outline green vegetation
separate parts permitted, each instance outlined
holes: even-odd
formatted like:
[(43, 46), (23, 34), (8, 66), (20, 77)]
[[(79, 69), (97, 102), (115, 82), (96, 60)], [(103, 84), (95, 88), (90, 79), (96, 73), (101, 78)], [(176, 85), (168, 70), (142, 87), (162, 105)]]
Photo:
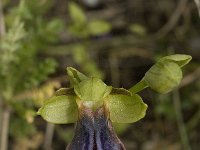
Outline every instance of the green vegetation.
[[(25, 98), (16, 98), (21, 96), (19, 95), (24, 95), (28, 90), (32, 90), (40, 85), (40, 83), (45, 81), (49, 75), (55, 71), (56, 63), (52, 58), (38, 58), (38, 51), (41, 49), (45, 50), (48, 45), (56, 40), (57, 33), (60, 29), (62, 23), (57, 19), (52, 19), (49, 23), (45, 22), (42, 18), (43, 11), (35, 11), (35, 9), (41, 10), (40, 4), (31, 2), (33, 1), (21, 0), (19, 6), (14, 8), (5, 16), (6, 26), (7, 28), (5, 34), (2, 34), (0, 42), (0, 71), (0, 96), (2, 103), (3, 115), (4, 121), (0, 122), (2, 123), (1, 129), (4, 134), (2, 132), (1, 141), (1, 147), (0, 149), (5, 150), (7, 146), (7, 132), (8, 128), (5, 126), (9, 126), (9, 120), (10, 116), (12, 120), (11, 128), (16, 128), (13, 130), (11, 130), (11, 134), (16, 137), (25, 135), (32, 132), (28, 131), (34, 131), (34, 125), (29, 122), (36, 115), (34, 109), (35, 105), (32, 96), (25, 96)], [(18, 119), (13, 118), (9, 115), (14, 111), (16, 114)], [(49, 35), (48, 38), (44, 36), (45, 34)]]

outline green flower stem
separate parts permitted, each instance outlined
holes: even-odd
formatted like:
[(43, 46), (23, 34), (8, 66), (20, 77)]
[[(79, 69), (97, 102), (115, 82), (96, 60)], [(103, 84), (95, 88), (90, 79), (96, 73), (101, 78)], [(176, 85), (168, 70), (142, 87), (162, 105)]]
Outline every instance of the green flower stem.
[(145, 79), (143, 79), (135, 85), (128, 90), (132, 93), (137, 93), (148, 87), (147, 83), (143, 80)]

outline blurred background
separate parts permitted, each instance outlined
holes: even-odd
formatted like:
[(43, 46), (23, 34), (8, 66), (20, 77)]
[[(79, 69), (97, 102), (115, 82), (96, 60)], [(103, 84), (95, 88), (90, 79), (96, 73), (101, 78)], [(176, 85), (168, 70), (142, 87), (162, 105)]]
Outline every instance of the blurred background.
[(114, 124), (116, 131), (128, 150), (198, 150), (200, 147), (200, 15), (200, 0), (81, 0), (71, 1), (65, 0), (0, 0), (0, 124), (1, 150), (64, 150), (66, 146), (70, 141), (73, 135), (73, 124), (63, 125), (55, 125), (45, 122), (41, 117), (36, 115), (37, 110), (42, 104), (44, 100), (52, 96), (55, 91), (61, 87), (69, 87), (69, 81), (65, 70), (67, 66), (71, 66), (90, 76), (94, 76), (102, 78), (106, 84), (116, 87), (120, 87), (129, 88), (142, 79), (147, 70), (160, 58), (166, 55), (177, 53), (182, 53), (191, 55), (194, 59), (183, 69), (184, 77), (179, 87), (176, 91), (163, 95), (147, 89), (140, 93), (144, 101), (149, 106), (145, 118), (133, 124)]

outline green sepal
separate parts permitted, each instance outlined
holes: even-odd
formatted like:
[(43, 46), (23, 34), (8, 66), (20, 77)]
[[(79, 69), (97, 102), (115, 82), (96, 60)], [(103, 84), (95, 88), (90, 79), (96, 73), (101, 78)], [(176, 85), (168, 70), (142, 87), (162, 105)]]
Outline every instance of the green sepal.
[(180, 54), (173, 54), (175, 55), (171, 55), (161, 58), (160, 61), (166, 60), (173, 61), (179, 65), (181, 67), (185, 66), (187, 64), (191, 61), (192, 57), (190, 55)]
[(182, 71), (179, 65), (172, 61), (167, 60), (163, 60), (158, 62), (149, 69), (146, 73), (144, 77), (144, 80), (147, 85), (154, 90), (160, 93), (167, 93), (169, 92), (179, 85), (182, 78)]
[(120, 123), (131, 123), (135, 122), (139, 120), (145, 116), (146, 112), (148, 106), (142, 101), (141, 97), (136, 94), (132, 94), (132, 96), (120, 94), (112, 95), (110, 94), (105, 100), (106, 105), (108, 108), (110, 116), (110, 120), (113, 122)]
[(77, 96), (83, 101), (99, 101), (106, 97), (108, 95), (109, 95), (112, 89), (112, 87), (111, 86), (107, 86), (103, 81), (97, 78), (91, 77), (93, 78), (89, 78), (85, 80), (84, 80), (78, 84), (74, 86), (74, 89)]
[(71, 85), (75, 86), (73, 85), (78, 84), (82, 81), (86, 79), (87, 79), (89, 78), (82, 73), (71, 67), (67, 67), (67, 72)]
[(42, 116), (45, 120), (52, 123), (59, 124), (73, 123), (77, 121), (78, 117), (78, 107), (76, 103), (76, 97), (74, 96), (70, 96), (63, 95), (59, 96), (54, 96), (48, 100), (46, 100), (44, 104), (39, 110), (37, 113), (37, 114)]

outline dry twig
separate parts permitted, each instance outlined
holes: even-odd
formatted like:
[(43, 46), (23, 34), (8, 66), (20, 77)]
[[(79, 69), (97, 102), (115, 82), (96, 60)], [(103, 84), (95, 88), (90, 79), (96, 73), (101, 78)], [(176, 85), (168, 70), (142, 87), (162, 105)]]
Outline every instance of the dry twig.
[(196, 5), (198, 10), (199, 16), (200, 18), (200, 0), (194, 0), (194, 1)]
[(200, 78), (200, 67), (198, 68), (193, 72), (185, 77), (183, 79), (180, 85), (180, 87), (184, 87), (189, 84), (193, 82), (199, 78)]
[(156, 37), (160, 38), (164, 36), (169, 32), (171, 31), (178, 21), (180, 17), (184, 11), (187, 3), (187, 0), (180, 0), (176, 9), (172, 15), (171, 16), (168, 22), (157, 32)]
[(0, 39), (4, 36), (5, 32), (5, 25), (3, 11), (3, 4), (2, 0), (0, 0)]
[[(3, 110), (0, 113), (0, 150), (7, 150), (8, 142), (8, 132), (10, 116), (10, 108), (8, 107), (3, 107), (4, 103), (4, 102), (1, 96), (0, 98), (0, 110)], [(2, 0), (0, 0), (0, 39), (4, 36), (6, 31), (5, 26), (3, 10), (3, 4)]]
[(52, 146), (51, 148), (53, 137), (55, 126), (54, 124), (48, 123), (47, 123), (45, 135), (44, 141), (45, 139), (44, 144), (44, 150), (52, 150)]

